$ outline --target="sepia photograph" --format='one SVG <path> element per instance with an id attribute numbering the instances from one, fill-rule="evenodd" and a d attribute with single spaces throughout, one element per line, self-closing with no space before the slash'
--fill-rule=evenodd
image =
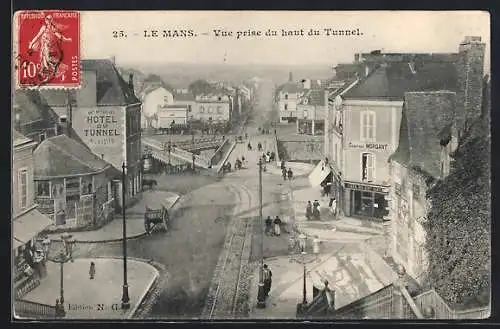
<path id="1" fill-rule="evenodd" d="M 95 320 L 222 321 L 286 320 L 291 321 L 431 320 L 488 319 L 491 314 L 491 252 L 490 13 L 478 11 L 83 11 L 67 10 L 17 10 L 12 22 L 11 187 L 11 321 Z"/>

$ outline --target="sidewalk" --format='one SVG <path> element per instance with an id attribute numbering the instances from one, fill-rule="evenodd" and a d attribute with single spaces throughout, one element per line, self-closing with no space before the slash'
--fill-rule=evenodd
<path id="1" fill-rule="evenodd" d="M 321 196 L 321 190 L 316 187 L 306 187 L 293 190 L 292 196 L 296 227 L 307 235 L 312 236 L 318 235 L 320 240 L 333 240 L 338 241 L 340 238 L 346 242 L 355 242 L 354 240 L 362 240 L 377 235 L 383 234 L 383 224 L 365 220 L 358 219 L 341 215 L 337 215 L 336 219 L 333 219 L 329 212 L 328 208 L 329 198 Z M 320 203 L 321 211 L 320 221 L 307 221 L 306 216 L 306 212 L 307 200 L 312 202 L 317 199 Z M 299 182 L 294 182 L 294 185 L 301 186 Z"/>
<path id="2" fill-rule="evenodd" d="M 128 259 L 128 280 L 130 304 L 130 310 L 120 310 L 123 280 L 123 260 L 113 258 L 98 258 L 90 259 L 80 258 L 64 264 L 64 304 L 66 312 L 66 319 L 125 319 L 133 317 L 136 310 L 147 293 L 159 276 L 159 272 L 153 266 L 138 260 Z M 60 278 L 59 265 L 48 261 L 47 266 L 47 276 L 41 279 L 41 284 L 36 288 L 28 293 L 23 299 L 34 302 L 53 305 L 60 294 Z M 95 262 L 96 274 L 93 280 L 89 280 L 89 266 L 91 261 Z"/>
<path id="3" fill-rule="evenodd" d="M 176 204 L 180 197 L 177 193 L 154 189 L 144 191 L 142 199 L 136 204 L 126 210 L 127 230 L 127 239 L 136 238 L 145 235 L 144 216 L 146 205 L 154 203 L 163 202 L 167 205 L 168 211 Z M 70 233 L 77 242 L 85 243 L 108 242 L 120 241 L 123 237 L 123 226 L 121 214 L 115 214 L 115 219 L 101 228 L 93 231 L 73 232 Z M 61 233 L 47 234 L 49 239 L 57 241 L 60 240 Z"/>
<path id="4" fill-rule="evenodd" d="M 290 168 L 292 169 L 294 177 L 295 178 L 301 177 L 309 175 L 311 171 L 315 168 L 314 164 L 303 163 L 299 162 L 285 162 L 286 169 Z M 275 175 L 282 176 L 282 172 L 280 166 L 281 165 L 274 162 L 272 162 L 267 164 L 267 172 L 272 174 Z"/>
<path id="5" fill-rule="evenodd" d="M 324 288 L 323 280 L 327 280 L 331 289 L 335 290 L 335 309 L 339 308 L 383 288 L 384 283 L 377 278 L 377 274 L 365 261 L 361 250 L 354 246 L 346 246 L 330 254 L 323 254 L 316 259 L 312 258 L 306 266 L 307 273 L 306 280 L 307 301 L 311 303 L 313 285 L 319 288 Z M 255 263 L 253 274 L 251 278 L 250 312 L 249 319 L 287 319 L 296 318 L 296 305 L 303 300 L 303 266 L 295 262 L 291 262 L 289 257 L 285 256 L 265 261 L 273 273 L 272 287 L 267 302 L 267 306 L 264 310 L 256 308 L 258 282 L 259 278 L 259 268 Z"/>

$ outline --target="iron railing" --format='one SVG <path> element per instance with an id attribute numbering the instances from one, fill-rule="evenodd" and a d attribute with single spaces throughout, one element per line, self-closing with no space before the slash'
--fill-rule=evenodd
<path id="1" fill-rule="evenodd" d="M 56 318 L 56 307 L 51 305 L 44 304 L 30 301 L 20 299 L 16 299 L 14 305 L 15 315 L 20 317 L 27 318 Z"/>

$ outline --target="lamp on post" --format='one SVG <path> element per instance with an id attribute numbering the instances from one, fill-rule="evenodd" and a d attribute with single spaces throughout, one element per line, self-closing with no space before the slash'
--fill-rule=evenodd
<path id="1" fill-rule="evenodd" d="M 72 253 L 74 246 L 76 242 L 69 233 L 65 233 L 61 235 L 62 247 L 59 251 L 54 257 L 50 257 L 50 246 L 52 242 L 47 236 L 44 240 L 43 238 L 42 244 L 44 249 L 45 255 L 46 260 L 49 260 L 60 265 L 60 296 L 56 300 L 56 317 L 65 317 L 66 313 L 64 307 L 64 264 L 69 261 L 74 262 Z"/>
<path id="2" fill-rule="evenodd" d="M 171 139 L 170 141 L 169 139 L 167 148 L 168 154 L 168 162 L 170 168 L 171 165 L 171 150 L 172 148 L 171 143 Z"/>
<path id="3" fill-rule="evenodd" d="M 257 308 L 266 308 L 266 299 L 264 285 L 264 257 L 263 252 L 264 236 L 263 213 L 262 187 L 262 159 L 263 158 L 259 157 L 259 161 L 258 166 L 259 164 L 259 214 L 260 236 L 261 236 L 260 243 L 260 265 L 259 278 L 257 302 Z"/>
<path id="4" fill-rule="evenodd" d="M 316 238 L 313 242 L 313 253 L 307 253 L 307 241 L 308 239 L 306 235 L 302 233 L 298 237 L 298 249 L 294 250 L 290 255 L 289 262 L 292 263 L 294 262 L 303 265 L 303 277 L 302 302 L 297 304 L 297 315 L 303 315 L 308 302 L 307 301 L 307 286 L 306 282 L 307 272 L 307 265 L 315 261 L 318 261 L 319 249 L 319 243 Z"/>
<path id="5" fill-rule="evenodd" d="M 123 226 L 122 224 L 123 229 L 122 233 L 123 233 L 122 237 L 123 243 L 123 285 L 121 309 L 130 309 L 130 302 L 128 290 L 127 273 L 127 250 L 126 227 L 126 164 L 122 162 L 122 216 Z"/>
<path id="6" fill-rule="evenodd" d="M 192 171 L 194 175 L 195 172 L 195 157 L 196 159 L 194 152 L 192 155 Z"/>

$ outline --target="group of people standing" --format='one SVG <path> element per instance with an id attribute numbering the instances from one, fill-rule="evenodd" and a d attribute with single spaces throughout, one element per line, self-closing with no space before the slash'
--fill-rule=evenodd
<path id="1" fill-rule="evenodd" d="M 308 201 L 306 207 L 306 216 L 307 220 L 321 220 L 320 204 L 318 200 L 314 200 L 314 202 Z M 329 213 L 335 218 L 337 214 L 337 203 L 336 198 L 332 196 L 330 199 L 328 207 L 329 207 Z"/>
<path id="2" fill-rule="evenodd" d="M 282 222 L 278 215 L 276 216 L 274 220 L 269 216 L 268 216 L 265 221 L 266 226 L 265 233 L 269 235 L 280 236 L 281 232 L 281 226 Z"/>
<path id="3" fill-rule="evenodd" d="M 281 164 L 281 166 L 282 176 L 284 180 L 292 180 L 293 178 L 293 172 L 291 168 L 286 169 L 285 163 L 282 159 Z"/>

